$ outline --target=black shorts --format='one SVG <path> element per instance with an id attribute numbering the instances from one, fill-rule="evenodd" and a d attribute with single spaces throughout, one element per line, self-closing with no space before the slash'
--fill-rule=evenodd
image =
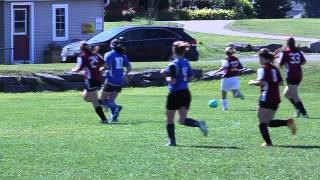
<path id="1" fill-rule="evenodd" d="M 100 90 L 102 85 L 102 83 L 98 81 L 91 79 L 87 80 L 85 80 L 84 85 L 85 86 L 84 89 L 86 89 L 88 92 Z"/>
<path id="2" fill-rule="evenodd" d="M 294 85 L 295 85 L 299 86 L 302 80 L 300 79 L 289 79 L 287 78 L 286 80 L 287 84 Z"/>
<path id="3" fill-rule="evenodd" d="M 275 104 L 271 103 L 260 101 L 259 104 L 260 107 L 273 110 L 276 111 L 277 111 L 279 107 L 279 103 L 273 103 Z"/>
<path id="4" fill-rule="evenodd" d="M 119 92 L 119 94 L 122 90 L 122 86 L 118 86 L 114 85 L 111 84 L 106 81 L 106 83 L 105 83 L 103 91 L 106 92 Z"/>
<path id="5" fill-rule="evenodd" d="M 169 93 L 167 97 L 167 101 L 166 108 L 169 110 L 177 110 L 181 108 L 181 107 L 185 107 L 185 108 L 189 109 L 191 102 L 191 94 L 189 90 L 187 89 L 185 90 L 181 90 L 176 92 L 170 93 Z"/>

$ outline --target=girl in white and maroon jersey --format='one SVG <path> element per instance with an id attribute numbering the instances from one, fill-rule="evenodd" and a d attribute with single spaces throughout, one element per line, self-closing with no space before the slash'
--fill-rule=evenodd
<path id="1" fill-rule="evenodd" d="M 283 55 L 280 62 L 280 67 L 281 67 L 285 66 L 286 70 L 286 77 L 287 85 L 284 91 L 284 94 L 287 99 L 293 104 L 296 110 L 296 117 L 300 117 L 301 116 L 308 119 L 308 115 L 306 110 L 298 94 L 298 87 L 302 81 L 303 77 L 302 65 L 306 64 L 306 60 L 303 53 L 296 47 L 295 39 L 293 38 L 289 38 L 287 42 L 287 47 L 283 50 Z"/>
<path id="2" fill-rule="evenodd" d="M 259 128 L 262 136 L 266 143 L 262 144 L 263 147 L 269 147 L 273 146 L 271 139 L 269 134 L 268 127 L 275 127 L 273 128 L 279 127 L 286 126 L 290 129 L 292 134 L 295 134 L 297 130 L 293 119 L 289 118 L 288 120 L 272 120 L 278 108 L 281 101 L 280 97 L 280 93 L 279 86 L 284 82 L 279 71 L 273 64 L 275 58 L 273 54 L 269 50 L 264 48 L 260 50 L 259 55 L 260 62 L 262 66 L 257 72 L 257 79 L 249 81 L 249 85 L 260 86 L 261 88 L 261 92 L 258 109 L 257 115 L 260 123 Z"/>
<path id="3" fill-rule="evenodd" d="M 104 113 L 100 102 L 97 93 L 97 91 L 101 89 L 102 83 L 102 76 L 100 70 L 104 68 L 104 61 L 102 57 L 97 53 L 99 49 L 97 46 L 94 51 L 92 50 L 88 44 L 84 43 L 80 46 L 81 53 L 78 58 L 79 61 L 77 67 L 73 68 L 72 71 L 77 72 L 84 71 L 84 89 L 82 95 L 83 99 L 87 102 L 91 102 L 93 105 L 98 116 L 100 117 L 101 123 L 108 123 L 108 121 Z"/>
<path id="4" fill-rule="evenodd" d="M 225 49 L 226 56 L 227 55 L 226 59 L 222 62 L 222 67 L 215 72 L 218 73 L 222 71 L 224 71 L 223 78 L 221 81 L 221 88 L 220 88 L 222 95 L 222 104 L 223 110 L 228 110 L 227 92 L 231 90 L 233 93 L 233 97 L 235 98 L 239 98 L 243 100 L 244 98 L 243 94 L 239 91 L 240 87 L 240 80 L 238 76 L 239 76 L 240 72 L 243 68 L 243 66 L 237 57 L 234 56 L 234 50 L 229 47 Z"/>

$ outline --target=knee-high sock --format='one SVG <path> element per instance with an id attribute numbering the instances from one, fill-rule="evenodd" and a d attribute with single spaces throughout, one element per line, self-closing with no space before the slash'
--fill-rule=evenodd
<path id="1" fill-rule="evenodd" d="M 289 98 L 289 100 L 296 110 L 298 110 L 298 109 L 295 102 L 292 98 Z"/>
<path id="2" fill-rule="evenodd" d="M 227 99 L 223 99 L 221 100 L 223 108 L 224 109 L 228 109 L 228 103 Z"/>
<path id="3" fill-rule="evenodd" d="M 107 118 L 106 118 L 102 108 L 103 107 L 99 106 L 95 108 L 95 111 L 102 121 L 103 120 L 107 120 Z"/>
<path id="4" fill-rule="evenodd" d="M 171 144 L 176 144 L 175 133 L 175 125 L 173 124 L 167 124 L 166 128 L 167 130 L 168 138 Z"/>
<path id="5" fill-rule="evenodd" d="M 199 127 L 199 121 L 193 120 L 195 119 L 187 118 L 186 118 L 184 122 L 185 127 L 186 126 L 193 127 Z"/>
<path id="6" fill-rule="evenodd" d="M 272 144 L 272 143 L 269 133 L 268 128 L 266 123 L 261 123 L 259 126 L 260 131 L 263 138 L 267 144 Z"/>
<path id="7" fill-rule="evenodd" d="M 280 127 L 287 126 L 288 121 L 286 120 L 272 120 L 269 124 L 268 126 L 271 127 Z"/>
<path id="8" fill-rule="evenodd" d="M 108 107 L 110 108 L 112 116 L 113 115 L 114 115 L 116 110 L 118 107 L 118 105 L 113 101 L 109 100 L 108 103 Z"/>
<path id="9" fill-rule="evenodd" d="M 307 113 L 307 112 L 302 102 L 300 101 L 296 103 L 296 106 L 299 111 L 304 115 L 308 114 Z"/>

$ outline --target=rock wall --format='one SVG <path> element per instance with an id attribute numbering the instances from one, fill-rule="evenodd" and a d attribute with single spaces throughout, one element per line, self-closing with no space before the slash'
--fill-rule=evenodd
<path id="1" fill-rule="evenodd" d="M 56 92 L 56 91 L 79 90 L 83 90 L 83 75 L 81 74 L 66 72 L 67 73 L 59 74 L 35 73 L 31 76 L 18 76 L 0 75 L 0 92 L 15 93 L 33 92 L 52 91 Z M 131 72 L 128 77 L 125 83 L 125 87 L 143 87 L 160 86 L 164 86 L 167 84 L 164 77 L 160 74 L 160 69 L 154 69 L 141 72 Z M 212 71 L 204 73 L 202 70 L 196 69 L 192 69 L 195 76 L 195 80 L 216 80 L 222 77 L 221 73 L 216 74 L 215 71 Z M 251 69 L 245 69 L 242 73 L 242 75 L 255 73 L 255 71 Z"/>

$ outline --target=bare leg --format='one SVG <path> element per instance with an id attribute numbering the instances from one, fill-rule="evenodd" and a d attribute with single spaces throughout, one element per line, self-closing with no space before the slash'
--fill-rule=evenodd
<path id="1" fill-rule="evenodd" d="M 169 144 L 167 145 L 174 146 L 176 145 L 175 133 L 174 118 L 175 114 L 175 110 L 167 110 L 166 113 L 167 120 L 167 124 L 166 126 L 169 142 Z"/>

